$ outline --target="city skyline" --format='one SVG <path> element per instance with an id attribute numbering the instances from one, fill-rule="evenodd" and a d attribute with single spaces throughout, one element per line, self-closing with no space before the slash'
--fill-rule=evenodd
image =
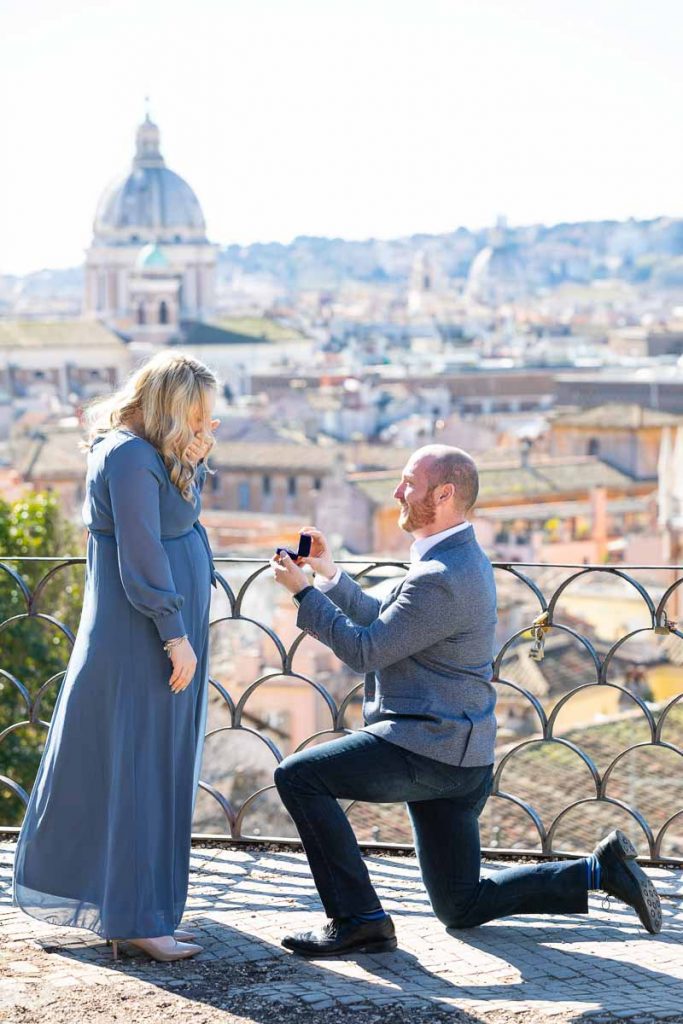
<path id="1" fill-rule="evenodd" d="M 143 119 L 148 94 L 151 114 L 160 127 L 166 164 L 192 184 L 204 209 L 210 239 L 224 245 L 289 240 L 300 235 L 353 238 L 387 238 L 489 226 L 503 212 L 514 225 L 681 215 L 680 71 L 677 47 L 683 12 L 671 3 L 655 0 L 644 15 L 639 4 L 579 1 L 561 12 L 532 0 L 511 7 L 495 1 L 451 3 L 427 0 L 418 19 L 410 4 L 330 5 L 322 11 L 307 0 L 287 3 L 200 0 L 189 30 L 176 7 L 151 0 L 142 11 L 126 0 L 110 10 L 67 0 L 57 16 L 44 0 L 24 4 L 1 0 L 0 87 L 14 99 L 6 118 L 7 158 L 0 167 L 0 273 L 18 273 L 82 263 L 97 202 L 106 185 L 130 166 L 136 125 Z"/>

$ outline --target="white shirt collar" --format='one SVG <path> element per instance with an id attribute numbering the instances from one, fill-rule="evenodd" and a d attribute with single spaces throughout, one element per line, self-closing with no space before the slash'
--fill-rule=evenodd
<path id="1" fill-rule="evenodd" d="M 420 561 L 429 550 L 445 539 L 467 528 L 471 525 L 468 521 L 464 522 L 454 527 L 450 528 L 428 537 L 415 540 L 411 546 L 410 551 L 410 563 Z"/>

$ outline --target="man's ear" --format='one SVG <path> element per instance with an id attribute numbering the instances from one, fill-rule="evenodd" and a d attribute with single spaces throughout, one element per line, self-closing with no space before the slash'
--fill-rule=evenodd
<path id="1" fill-rule="evenodd" d="M 443 488 L 442 492 L 438 500 L 441 501 L 451 501 L 455 499 L 455 486 L 452 484 L 445 484 Z"/>

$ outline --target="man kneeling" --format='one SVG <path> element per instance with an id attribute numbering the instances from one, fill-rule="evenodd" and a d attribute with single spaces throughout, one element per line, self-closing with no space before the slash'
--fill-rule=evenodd
<path id="1" fill-rule="evenodd" d="M 495 736 L 495 689 L 491 682 L 497 595 L 491 566 L 466 518 L 478 494 L 478 473 L 472 458 L 459 449 L 434 444 L 418 450 L 408 461 L 394 495 L 400 505 L 399 525 L 413 536 L 408 573 L 381 603 L 335 566 L 326 538 L 312 526 L 302 531 L 312 536 L 311 556 L 301 560 L 316 572 L 315 587 L 286 552 L 272 560 L 276 580 L 292 593 L 299 607 L 297 625 L 329 647 L 353 670 L 366 673 L 363 711 L 366 724 L 361 731 L 287 757 L 274 772 L 277 789 L 299 832 L 329 922 L 319 930 L 285 937 L 282 945 L 300 954 L 315 957 L 396 949 L 394 923 L 381 907 L 350 825 L 337 798 L 376 802 L 407 802 L 421 871 L 434 913 L 449 928 L 468 928 L 510 914 L 587 913 L 589 889 L 601 889 L 631 905 L 652 934 L 661 929 L 661 908 L 655 888 L 635 862 L 636 850 L 621 831 L 612 832 L 588 858 L 511 868 L 482 880 L 478 819 L 492 788 Z"/>

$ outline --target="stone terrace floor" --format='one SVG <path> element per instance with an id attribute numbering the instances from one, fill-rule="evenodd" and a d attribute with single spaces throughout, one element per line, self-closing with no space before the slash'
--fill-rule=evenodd
<path id="1" fill-rule="evenodd" d="M 431 914 L 413 857 L 372 856 L 368 861 L 373 879 L 398 928 L 399 951 L 336 961 L 304 961 L 285 952 L 279 944 L 284 933 L 321 917 L 304 856 L 293 852 L 195 847 L 186 922 L 196 927 L 205 952 L 187 963 L 159 965 L 125 946 L 121 960 L 115 963 L 107 946 L 90 932 L 58 929 L 35 922 L 11 907 L 12 843 L 0 845 L 0 1021 L 15 1024 L 104 1021 L 188 1022 L 206 1024 L 253 1021 L 265 1024 L 328 1022 L 403 1024 L 430 1021 L 492 1022 L 613 1021 L 683 1020 L 683 871 L 650 871 L 664 899 L 664 929 L 658 937 L 648 936 L 629 907 L 592 898 L 590 916 L 510 918 L 466 932 L 448 934 Z M 497 873 L 504 865 L 487 862 L 486 872 Z"/>

